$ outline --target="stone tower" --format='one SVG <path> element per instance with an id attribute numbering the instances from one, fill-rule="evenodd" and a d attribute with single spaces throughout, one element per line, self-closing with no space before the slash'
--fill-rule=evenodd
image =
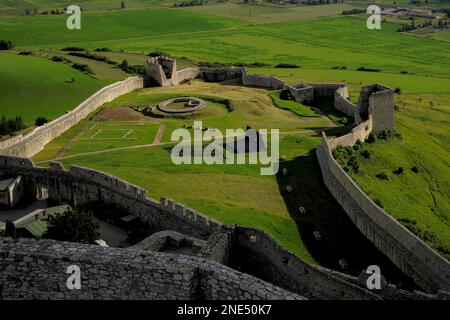
<path id="1" fill-rule="evenodd" d="M 156 57 L 152 57 L 146 61 L 147 78 L 149 85 L 158 86 L 170 86 L 178 84 L 177 75 L 177 67 L 176 60 L 172 58 L 164 56 L 158 56 Z"/>
<path id="2" fill-rule="evenodd" d="M 377 84 L 366 86 L 361 89 L 361 93 L 358 104 L 360 108 L 360 116 L 364 122 L 371 114 L 372 122 L 372 130 L 375 132 L 384 131 L 391 131 L 395 130 L 394 109 L 394 91 L 388 87 Z"/>

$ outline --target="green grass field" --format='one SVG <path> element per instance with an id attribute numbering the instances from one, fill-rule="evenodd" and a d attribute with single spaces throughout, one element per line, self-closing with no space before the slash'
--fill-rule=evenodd
<path id="1" fill-rule="evenodd" d="M 96 91 L 111 82 L 96 80 L 66 65 L 57 63 L 41 58 L 29 56 L 20 56 L 13 53 L 0 53 L 0 116 L 4 114 L 7 117 L 14 117 L 20 115 L 27 124 L 34 124 L 35 119 L 39 116 L 44 116 L 50 119 L 55 118 L 74 108 L 85 99 Z M 65 80 L 75 79 L 74 83 L 70 83 Z"/>

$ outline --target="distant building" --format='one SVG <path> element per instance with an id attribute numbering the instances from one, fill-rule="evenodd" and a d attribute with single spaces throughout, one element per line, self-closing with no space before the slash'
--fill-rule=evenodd
<path id="1" fill-rule="evenodd" d="M 72 208 L 68 205 L 61 205 L 58 206 L 37 210 L 13 222 L 14 226 L 14 230 L 7 236 L 22 238 L 41 238 L 47 230 L 49 224 L 54 216 L 58 214 L 62 214 L 66 212 Z"/>
<path id="2" fill-rule="evenodd" d="M 384 9 L 381 13 L 381 15 L 399 17 L 417 17 L 429 19 L 435 19 L 436 17 L 432 12 L 431 10 L 414 9 L 406 7 L 396 7 L 392 8 L 388 8 Z"/>
<path id="3" fill-rule="evenodd" d="M 0 181 L 0 204 L 6 206 L 10 208 L 14 207 L 20 200 L 23 196 L 24 192 L 23 180 L 21 176 L 17 176 L 19 177 L 6 179 Z"/>

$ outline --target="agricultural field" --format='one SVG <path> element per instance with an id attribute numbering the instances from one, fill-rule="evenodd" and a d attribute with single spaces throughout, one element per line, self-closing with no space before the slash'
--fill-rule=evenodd
<path id="1" fill-rule="evenodd" d="M 53 119 L 72 109 L 96 91 L 111 82 L 102 80 L 97 80 L 66 65 L 55 63 L 43 58 L 0 52 L 0 116 L 13 117 L 20 115 L 26 124 L 33 125 L 35 120 L 38 116 L 44 116 L 49 119 Z"/>

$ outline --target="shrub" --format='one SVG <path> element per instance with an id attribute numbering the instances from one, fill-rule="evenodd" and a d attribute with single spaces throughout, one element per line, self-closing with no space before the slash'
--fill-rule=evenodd
<path id="1" fill-rule="evenodd" d="M 394 93 L 400 94 L 401 93 L 401 89 L 398 87 L 397 86 L 394 90 Z"/>
<path id="2" fill-rule="evenodd" d="M 404 171 L 405 170 L 401 167 L 400 167 L 393 171 L 394 174 L 398 174 L 398 175 L 403 173 Z"/>
<path id="3" fill-rule="evenodd" d="M 386 172 L 383 172 L 376 174 L 375 177 L 381 180 L 389 180 L 389 177 L 387 173 Z"/>
<path id="4" fill-rule="evenodd" d="M 95 242 L 99 236 L 98 230 L 99 226 L 94 220 L 93 214 L 76 209 L 70 209 L 65 212 L 56 215 L 47 230 L 43 236 L 45 238 L 63 241 L 77 242 L 82 243 L 91 244 Z"/>
<path id="5" fill-rule="evenodd" d="M 361 154 L 364 158 L 369 159 L 371 158 L 371 154 L 370 151 L 366 150 L 365 150 L 361 152 Z"/>
<path id="6" fill-rule="evenodd" d="M 72 65 L 73 68 L 86 73 L 93 74 L 93 71 L 88 65 L 84 64 L 80 64 L 76 63 Z"/>
<path id="7" fill-rule="evenodd" d="M 381 131 L 377 133 L 377 138 L 385 140 L 388 138 L 388 132 L 384 130 Z"/>
<path id="8" fill-rule="evenodd" d="M 384 208 L 383 204 L 382 204 L 380 199 L 379 198 L 375 198 L 374 201 L 380 208 Z"/>
<path id="9" fill-rule="evenodd" d="M 277 68 L 300 68 L 300 66 L 294 64 L 284 63 L 280 63 L 282 64 L 278 64 L 274 67 Z"/>
<path id="10" fill-rule="evenodd" d="M 84 48 L 78 47 L 67 47 L 60 50 L 64 51 L 88 51 Z"/>
<path id="11" fill-rule="evenodd" d="M 376 136 L 375 134 L 371 133 L 370 133 L 366 141 L 369 143 L 372 143 L 376 142 L 377 137 Z"/>
<path id="12" fill-rule="evenodd" d="M 380 69 L 368 68 L 364 67 L 360 67 L 355 70 L 359 71 L 372 72 L 379 72 L 382 70 Z"/>
<path id="13" fill-rule="evenodd" d="M 60 56 L 53 56 L 51 59 L 52 61 L 57 62 L 66 62 L 70 63 L 71 61 L 68 59 L 64 57 Z"/>
<path id="14" fill-rule="evenodd" d="M 45 124 L 46 122 L 47 124 L 49 120 L 46 117 L 40 116 L 36 118 L 35 123 L 36 126 L 41 126 Z"/>
<path id="15" fill-rule="evenodd" d="M 414 173 L 419 173 L 419 168 L 417 166 L 413 166 L 411 169 L 411 171 L 416 172 Z"/>
<path id="16" fill-rule="evenodd" d="M 109 52 L 112 50 L 108 48 L 97 48 L 93 51 L 100 52 Z"/>
<path id="17" fill-rule="evenodd" d="M 285 89 L 280 91 L 280 96 L 279 94 L 280 99 L 285 100 L 291 100 L 291 98 L 292 98 L 289 90 Z"/>
<path id="18" fill-rule="evenodd" d="M 149 53 L 148 56 L 153 57 L 166 56 L 170 57 L 170 55 L 166 53 L 159 50 L 155 50 L 155 51 Z"/>
<path id="19" fill-rule="evenodd" d="M 32 55 L 32 52 L 30 51 L 21 51 L 17 54 L 22 55 Z"/>
<path id="20" fill-rule="evenodd" d="M 15 47 L 14 46 L 11 41 L 5 40 L 0 40 L 0 50 L 11 50 Z"/>

